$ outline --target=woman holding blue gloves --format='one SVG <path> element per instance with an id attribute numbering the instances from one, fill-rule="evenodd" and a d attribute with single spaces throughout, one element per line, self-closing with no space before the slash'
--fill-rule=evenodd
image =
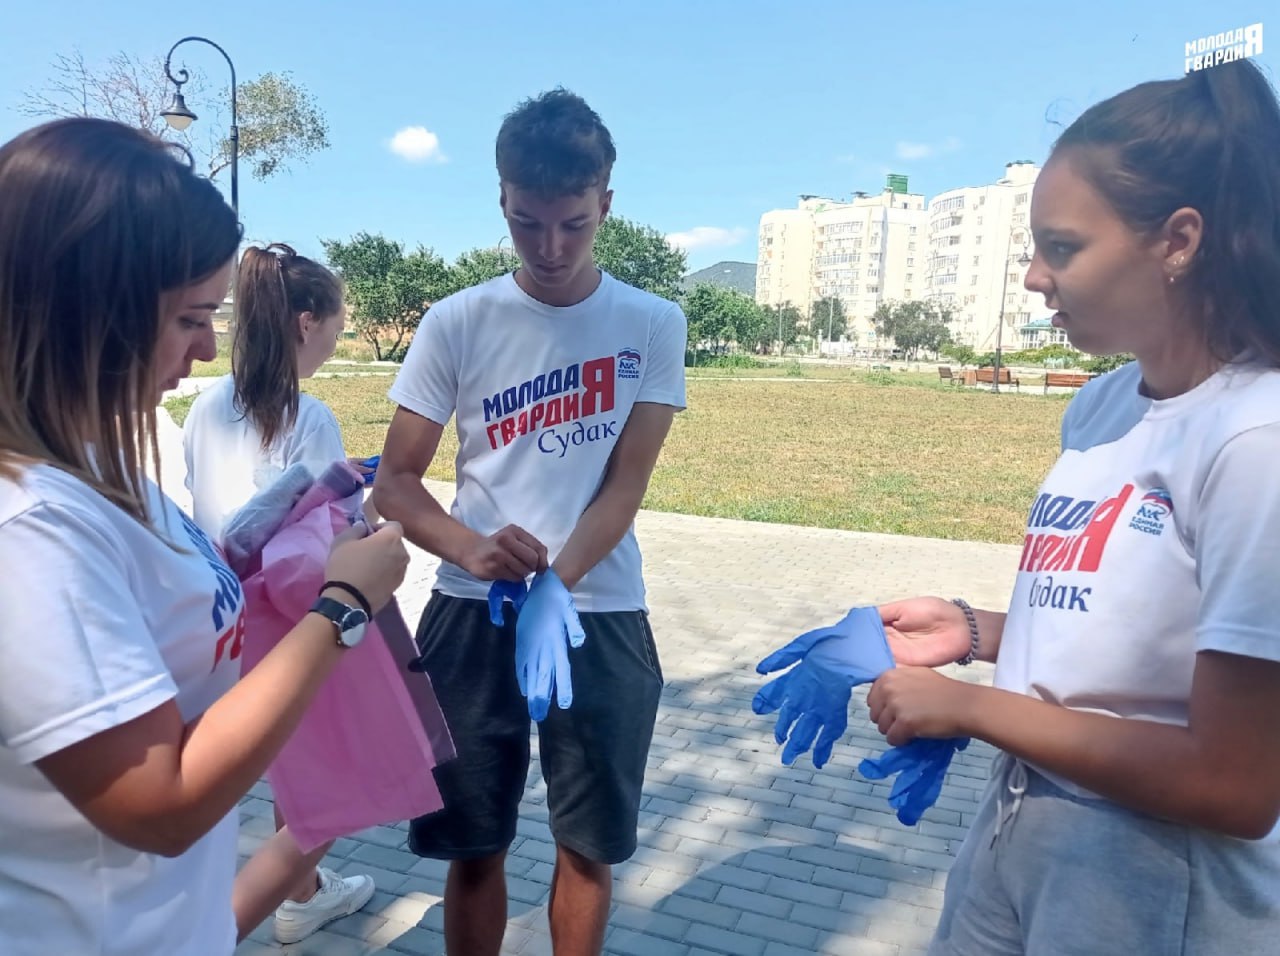
<path id="1" fill-rule="evenodd" d="M 867 697 L 872 719 L 891 744 L 976 736 L 1000 749 L 987 792 L 951 872 L 931 954 L 1041 954 L 1223 956 L 1274 951 L 1280 924 L 1280 633 L 1280 591 L 1274 584 L 1280 546 L 1280 270 L 1280 105 L 1260 70 L 1243 60 L 1136 87 L 1090 108 L 1060 137 L 1036 184 L 1029 215 L 1037 249 L 1025 285 L 1043 296 L 1074 347 L 1093 354 L 1132 353 L 1136 361 L 1084 386 L 1063 417 L 1062 453 L 1032 507 L 1008 613 L 974 612 L 932 597 L 881 607 L 888 642 L 899 665 L 878 676 Z M 834 684 L 855 647 L 874 642 L 861 627 L 794 653 Z M 931 668 L 971 655 L 996 664 L 994 688 L 948 679 Z M 797 702 L 796 736 L 816 708 L 830 708 L 830 696 Z"/>

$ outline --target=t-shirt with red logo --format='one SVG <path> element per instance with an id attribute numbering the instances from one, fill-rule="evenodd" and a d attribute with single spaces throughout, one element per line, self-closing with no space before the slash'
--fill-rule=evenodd
<path id="1" fill-rule="evenodd" d="M 5 953 L 196 954 L 232 953 L 236 932 L 230 902 L 237 855 L 238 814 L 234 810 L 184 854 L 171 859 L 133 850 L 103 835 L 52 787 L 33 762 L 174 701 L 186 722 L 200 715 L 238 680 L 244 619 L 241 586 L 216 549 L 190 519 L 147 482 L 156 535 L 77 478 L 43 464 L 0 480 L 0 788 L 0 917 Z"/>
<path id="2" fill-rule="evenodd" d="M 1216 651 L 1273 661 L 1280 660 L 1280 480 L 1280 369 L 1245 363 L 1228 365 L 1192 390 L 1167 400 L 1149 400 L 1140 393 L 1141 372 L 1135 362 L 1088 384 L 1069 406 L 1062 427 L 1063 451 L 1031 507 L 1019 569 L 999 652 L 994 684 L 1077 710 L 1186 726 L 1197 652 Z M 1079 786 L 1047 774 L 1069 791 L 1087 795 Z"/>
<path id="3" fill-rule="evenodd" d="M 684 359 L 687 334 L 685 317 L 677 304 L 625 284 L 602 272 L 600 284 L 586 300 L 569 307 L 551 307 L 524 293 L 510 273 L 456 294 L 431 307 L 424 317 L 389 395 L 393 402 L 444 426 L 456 414 L 460 446 L 453 517 L 483 535 L 515 523 L 539 539 L 554 559 L 602 483 L 610 456 L 635 402 L 685 407 Z M 640 550 L 631 528 L 612 552 L 583 577 L 573 592 L 579 611 L 592 612 L 645 609 Z M 438 572 L 436 588 L 454 597 L 485 599 L 490 584 L 445 561 Z"/>

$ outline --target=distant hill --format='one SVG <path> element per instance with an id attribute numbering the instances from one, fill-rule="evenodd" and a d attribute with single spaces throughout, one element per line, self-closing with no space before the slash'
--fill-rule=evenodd
<path id="1" fill-rule="evenodd" d="M 685 276 L 681 281 L 682 287 L 687 290 L 703 283 L 732 289 L 751 297 L 755 296 L 756 272 L 757 266 L 753 263 L 733 261 L 723 261 L 714 265 Z"/>

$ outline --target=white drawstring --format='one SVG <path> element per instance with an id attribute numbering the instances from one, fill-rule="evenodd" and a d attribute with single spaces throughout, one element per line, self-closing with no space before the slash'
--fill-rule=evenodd
<path id="1" fill-rule="evenodd" d="M 1019 760 L 1006 754 L 1003 758 L 1007 764 L 1002 770 L 1003 782 L 997 790 L 997 812 L 994 833 L 990 845 L 992 849 L 1001 835 L 1005 823 L 1012 825 L 1018 813 L 1028 785 L 1028 776 L 1026 766 Z M 1004 793 L 1006 789 L 1013 799 L 1007 814 L 1004 807 Z"/>

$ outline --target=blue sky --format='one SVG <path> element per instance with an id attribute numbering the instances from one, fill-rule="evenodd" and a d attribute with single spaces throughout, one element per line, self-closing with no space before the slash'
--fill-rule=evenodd
<path id="1" fill-rule="evenodd" d="M 449 3 L 379 0 L 342 3 L 217 2 L 61 0 L 9 5 L 0 51 L 0 140 L 36 122 L 14 110 L 22 91 L 47 82 L 53 57 L 77 48 L 92 62 L 116 53 L 162 54 L 183 34 L 204 34 L 226 47 L 244 80 L 268 71 L 289 71 L 312 92 L 329 119 L 331 149 L 263 183 L 241 172 L 241 210 L 248 239 L 292 242 L 303 252 L 320 255 L 320 238 L 346 238 L 363 229 L 432 248 L 449 258 L 470 247 L 494 245 L 503 234 L 491 148 L 502 115 L 522 98 L 559 84 L 583 94 L 609 124 L 618 146 L 614 211 L 668 233 L 692 234 L 691 269 L 726 259 L 755 260 L 755 230 L 763 210 L 793 206 L 801 192 L 839 197 L 882 188 L 887 170 L 909 175 L 911 190 L 930 196 L 950 187 L 991 182 L 1012 159 L 1042 160 L 1056 132 L 1051 117 L 1067 122 L 1091 103 L 1143 80 L 1181 75 L 1184 41 L 1262 20 L 1269 44 L 1259 61 L 1275 81 L 1280 63 L 1280 16 L 1268 23 L 1263 0 L 1087 0 L 1043 5 L 971 0 L 883 3 L 841 1 L 687 0 Z M 396 133 L 412 126 L 434 133 L 442 158 L 411 162 L 390 148 Z M 226 69 L 214 51 L 188 44 L 181 55 L 210 78 L 212 97 Z M 211 116 L 211 104 L 191 100 L 194 112 Z"/>

